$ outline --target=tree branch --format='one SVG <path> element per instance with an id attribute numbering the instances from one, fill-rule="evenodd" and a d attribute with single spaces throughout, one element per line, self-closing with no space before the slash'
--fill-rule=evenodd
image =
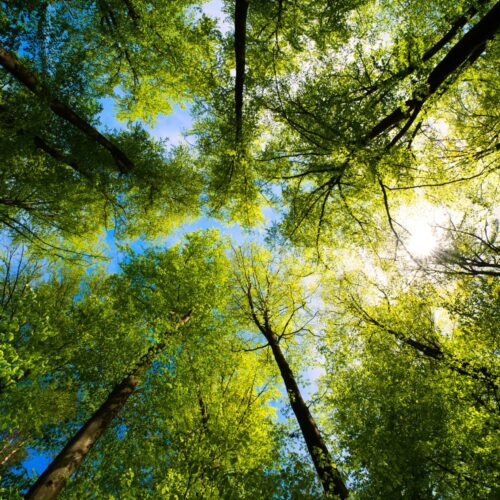
<path id="1" fill-rule="evenodd" d="M 51 96 L 49 90 L 43 86 L 36 76 L 21 64 L 14 55 L 10 54 L 4 47 L 0 46 L 0 65 L 4 67 L 13 77 L 25 86 L 41 100 L 47 103 L 51 110 L 66 121 L 70 123 L 84 133 L 88 138 L 104 147 L 113 157 L 120 172 L 124 174 L 130 172 L 134 167 L 132 162 L 121 149 L 104 136 L 93 126 L 79 115 L 65 103 Z"/>

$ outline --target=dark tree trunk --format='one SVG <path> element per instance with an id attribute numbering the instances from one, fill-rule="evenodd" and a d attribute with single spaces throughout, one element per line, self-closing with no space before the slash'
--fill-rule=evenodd
<path id="1" fill-rule="evenodd" d="M 474 5 L 469 8 L 465 14 L 455 19 L 450 28 L 442 37 L 423 54 L 421 62 L 425 62 L 429 60 L 447 45 L 459 32 L 478 12 L 478 8 Z M 382 88 L 387 83 L 395 81 L 399 81 L 407 77 L 413 73 L 420 67 L 415 63 L 408 66 L 408 67 L 371 87 L 367 94 L 367 95 L 372 93 L 376 90 Z M 479 0 L 478 5 L 485 4 L 488 0 Z"/>
<path id="2" fill-rule="evenodd" d="M 99 438 L 122 408 L 141 380 L 134 372 L 117 385 L 110 394 L 107 399 L 68 443 L 41 475 L 25 496 L 26 499 L 46 500 L 56 498 L 63 488 L 66 482 L 79 466 Z"/>
<path id="3" fill-rule="evenodd" d="M 497 2 L 484 17 L 460 39 L 434 69 L 429 76 L 427 82 L 429 86 L 429 95 L 434 94 L 440 86 L 447 78 L 470 58 L 476 59 L 485 49 L 485 45 L 488 40 L 492 39 L 500 27 L 500 2 Z"/>
<path id="4" fill-rule="evenodd" d="M 235 90 L 235 110 L 236 132 L 236 141 L 240 140 L 242 131 L 243 115 L 243 101 L 244 91 L 246 48 L 246 23 L 249 4 L 249 0 L 236 0 L 235 9 L 235 32 L 234 37 L 235 57 L 236 67 Z"/>
<path id="5" fill-rule="evenodd" d="M 348 498 L 348 491 L 344 483 L 338 470 L 335 466 L 333 462 L 327 446 L 313 417 L 310 412 L 308 407 L 303 399 L 293 373 L 283 354 L 280 346 L 274 333 L 268 330 L 266 333 L 267 340 L 271 348 L 276 362 L 280 370 L 286 388 L 290 403 L 300 427 L 304 439 L 318 475 L 324 488 L 325 492 L 336 495 L 343 499 Z"/>
<path id="6" fill-rule="evenodd" d="M 157 355 L 165 346 L 164 341 L 150 347 L 147 352 L 143 355 L 130 374 L 117 384 L 101 407 L 93 414 L 40 476 L 24 497 L 28 500 L 48 500 L 56 498 L 63 488 L 66 482 L 77 469 L 85 458 L 93 446 L 123 407 L 140 382 L 144 374 L 151 365 Z M 189 320 L 189 314 L 181 321 L 181 326 Z"/>
<path id="7" fill-rule="evenodd" d="M 138 14 L 131 0 L 123 0 L 124 4 L 126 5 L 129 17 L 134 21 L 134 25 L 138 21 L 140 16 Z"/>
<path id="8" fill-rule="evenodd" d="M 45 140 L 38 136 L 34 136 L 33 141 L 35 146 L 39 149 L 43 151 L 54 159 L 69 166 L 74 170 L 87 179 L 87 180 L 92 181 L 91 175 L 73 158 L 63 153 L 47 143 Z"/>
<path id="9" fill-rule="evenodd" d="M 475 4 L 467 10 L 465 14 L 457 18 L 452 24 L 450 29 L 436 44 L 426 51 L 422 59 L 424 62 L 430 59 L 440 50 L 448 43 L 452 40 L 454 36 L 458 34 L 459 30 L 465 26 L 469 22 L 471 18 L 477 14 L 478 10 Z M 482 0 L 476 3 L 478 5 L 486 4 L 486 0 Z"/>
<path id="10" fill-rule="evenodd" d="M 494 37 L 500 26 L 500 1 L 492 7 L 488 13 L 457 42 L 431 72 L 427 80 L 428 89 L 425 96 L 417 96 L 407 101 L 405 111 L 400 106 L 374 126 L 368 135 L 368 139 L 373 139 L 396 125 L 404 119 L 409 117 L 413 123 L 424 102 L 431 96 L 436 93 L 445 81 L 456 71 L 465 64 L 474 62 L 485 49 L 487 41 Z"/>
<path id="11" fill-rule="evenodd" d="M 76 127 L 92 140 L 107 149 L 114 159 L 121 173 L 127 173 L 133 170 L 134 165 L 124 152 L 104 136 L 94 127 L 80 116 L 67 105 L 61 101 L 50 96 L 48 92 L 39 81 L 37 77 L 22 65 L 15 57 L 2 47 L 0 45 L 0 64 L 17 80 L 24 85 L 42 100 L 46 102 L 52 111 L 59 116 Z"/>

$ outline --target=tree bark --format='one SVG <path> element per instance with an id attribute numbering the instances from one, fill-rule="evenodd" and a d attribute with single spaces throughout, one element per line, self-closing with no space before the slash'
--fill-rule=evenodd
<path id="1" fill-rule="evenodd" d="M 481 20 L 472 28 L 452 47 L 448 53 L 434 69 L 429 76 L 427 82 L 429 86 L 429 95 L 433 95 L 443 82 L 472 56 L 478 57 L 484 51 L 486 42 L 494 37 L 500 26 L 500 2 L 497 2 Z"/>
<path id="2" fill-rule="evenodd" d="M 343 499 L 348 498 L 348 491 L 341 477 L 340 473 L 333 462 L 327 446 L 313 417 L 310 412 L 308 407 L 303 399 L 293 373 L 284 356 L 276 337 L 272 331 L 267 330 L 265 336 L 271 348 L 276 362 L 280 370 L 287 392 L 291 406 L 298 422 L 312 460 L 325 492 L 338 496 Z"/>
<path id="3" fill-rule="evenodd" d="M 133 393 L 140 382 L 144 374 L 151 365 L 157 355 L 165 346 L 165 342 L 161 342 L 150 347 L 147 352 L 143 355 L 130 374 L 125 377 L 120 383 L 116 385 L 106 400 L 66 445 L 28 491 L 25 497 L 26 500 L 48 500 L 56 498 L 63 488 L 66 482 L 80 465 L 98 439 L 102 435 Z M 186 324 L 190 318 L 189 314 L 182 319 L 180 326 Z"/>
<path id="4" fill-rule="evenodd" d="M 236 142 L 240 140 L 242 132 L 243 114 L 243 99 L 244 91 L 246 48 L 246 23 L 249 4 L 249 0 L 236 0 L 235 9 L 235 26 L 234 41 L 236 69 L 235 88 L 235 110 L 236 132 Z"/>
<path id="5" fill-rule="evenodd" d="M 451 41 L 459 32 L 478 12 L 476 5 L 473 5 L 467 10 L 465 14 L 455 19 L 450 28 L 441 38 L 424 53 L 421 59 L 421 63 L 428 61 L 442 49 L 443 49 L 445 45 Z M 420 66 L 416 64 L 411 64 L 406 68 L 371 87 L 368 94 L 372 93 L 376 90 L 382 88 L 387 83 L 393 81 L 399 81 L 407 77 L 416 71 Z M 487 3 L 487 0 L 481 0 L 476 4 L 481 5 Z"/>
<path id="6" fill-rule="evenodd" d="M 20 63 L 17 58 L 8 52 L 4 47 L 0 46 L 0 65 L 4 67 L 14 78 L 24 85 L 38 97 L 47 103 L 51 110 L 56 114 L 73 125 L 85 134 L 88 138 L 104 147 L 113 157 L 118 168 L 121 173 L 129 173 L 134 167 L 132 161 L 126 156 L 124 152 L 104 136 L 94 127 L 80 116 L 67 105 L 61 101 L 51 96 L 46 88 L 39 82 L 38 78 Z"/>
<path id="7" fill-rule="evenodd" d="M 452 74 L 465 64 L 474 62 L 485 49 L 487 41 L 494 37 L 500 26 L 500 1 L 491 8 L 489 12 L 464 35 L 450 50 L 447 54 L 433 69 L 427 79 L 427 91 L 425 96 L 416 96 L 406 102 L 406 109 L 399 107 L 374 126 L 368 135 L 368 139 L 375 138 L 408 117 L 415 111 L 419 111 L 425 101 L 435 93 Z M 411 117 L 412 123 L 416 118 L 415 114 Z"/>
<path id="8" fill-rule="evenodd" d="M 438 52 L 449 42 L 450 42 L 457 33 L 462 28 L 469 22 L 471 18 L 477 14 L 478 10 L 476 5 L 472 5 L 466 12 L 465 14 L 459 17 L 453 22 L 449 31 L 436 43 L 429 49 L 425 53 L 422 59 L 424 62 L 430 59 Z M 477 4 L 478 6 L 486 3 L 486 0 L 480 0 Z"/>
<path id="9" fill-rule="evenodd" d="M 92 182 L 92 176 L 73 158 L 63 153 L 47 143 L 46 141 L 39 136 L 34 136 L 33 141 L 35 146 L 39 149 L 43 151 L 54 159 L 69 166 L 70 167 L 88 180 Z"/>

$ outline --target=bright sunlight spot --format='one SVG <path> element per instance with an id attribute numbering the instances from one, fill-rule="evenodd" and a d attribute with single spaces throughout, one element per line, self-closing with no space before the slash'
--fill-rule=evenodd
<path id="1" fill-rule="evenodd" d="M 443 231 L 439 226 L 443 226 L 449 215 L 442 207 L 435 206 L 427 202 L 422 201 L 414 205 L 404 207 L 399 211 L 397 219 L 406 230 L 405 243 L 409 252 L 416 257 L 424 257 L 429 255 L 436 249 Z"/>
<path id="2" fill-rule="evenodd" d="M 437 244 L 437 240 L 435 236 L 435 232 L 431 226 L 425 220 L 420 220 L 413 224 L 410 230 L 411 234 L 408 244 L 408 249 L 413 255 L 421 257 L 428 255 L 434 250 Z"/>

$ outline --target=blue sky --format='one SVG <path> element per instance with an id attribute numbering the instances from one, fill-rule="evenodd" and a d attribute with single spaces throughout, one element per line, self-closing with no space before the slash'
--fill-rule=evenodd
<path id="1" fill-rule="evenodd" d="M 186 223 L 165 238 L 157 241 L 156 244 L 171 245 L 179 241 L 187 233 L 199 230 L 212 229 L 218 229 L 222 235 L 230 237 L 235 246 L 251 241 L 263 244 L 266 233 L 266 225 L 278 219 L 278 213 L 269 207 L 264 207 L 263 214 L 267 223 L 251 230 L 244 229 L 238 224 L 227 224 L 208 216 L 203 216 L 192 222 Z M 189 106 L 183 107 L 175 105 L 171 114 L 167 116 L 160 114 L 153 127 L 143 123 L 147 131 L 155 138 L 159 140 L 168 140 L 168 144 L 174 146 L 184 142 L 193 144 L 194 138 L 188 135 L 193 123 Z M 126 122 L 117 121 L 115 104 L 112 98 L 101 99 L 103 109 L 100 115 L 102 128 L 121 129 L 127 126 Z M 107 246 L 106 253 L 110 260 L 107 269 L 110 273 L 119 271 L 119 263 L 122 257 L 117 247 L 117 242 L 114 235 L 114 230 L 109 230 L 106 235 L 105 242 Z M 127 242 L 134 251 L 140 253 L 146 249 L 149 243 L 140 239 L 133 242 Z M 212 6 L 221 3 L 217 0 L 206 5 Z"/>

